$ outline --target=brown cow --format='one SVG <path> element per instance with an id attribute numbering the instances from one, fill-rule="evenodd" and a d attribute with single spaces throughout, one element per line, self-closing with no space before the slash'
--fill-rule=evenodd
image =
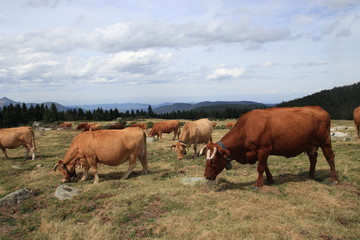
<path id="1" fill-rule="evenodd" d="M 128 127 L 138 127 L 146 130 L 148 126 L 146 123 L 138 123 L 136 124 L 132 124 Z"/>
<path id="2" fill-rule="evenodd" d="M 169 133 L 174 132 L 174 134 L 173 141 L 177 135 L 177 139 L 179 139 L 180 131 L 180 122 L 177 120 L 166 120 L 168 121 L 155 122 L 149 134 L 149 136 L 153 137 L 157 136 L 157 139 L 162 138 L 162 133 Z"/>
<path id="3" fill-rule="evenodd" d="M 84 167 L 84 172 L 81 181 L 87 180 L 88 172 L 91 167 L 94 171 L 94 184 L 99 182 L 97 163 L 101 163 L 110 166 L 116 166 L 129 160 L 129 167 L 126 173 L 125 172 L 121 179 L 126 179 L 136 166 L 136 160 L 138 157 L 143 167 L 142 171 L 146 174 L 148 170 L 148 165 L 146 141 L 146 134 L 141 128 L 128 128 L 120 131 L 116 130 L 102 130 L 91 132 L 84 132 L 75 137 L 63 160 L 59 160 L 58 163 L 54 167 L 54 172 L 58 166 L 63 178 L 62 182 L 74 181 L 76 176 L 75 166 L 80 165 Z"/>
<path id="4" fill-rule="evenodd" d="M 25 157 L 26 159 L 28 157 L 30 150 L 32 153 L 32 160 L 36 159 L 35 158 L 36 145 L 35 142 L 35 136 L 33 131 L 31 127 L 18 127 L 16 128 L 0 129 L 0 148 L 3 152 L 5 156 L 6 159 L 10 159 L 9 158 L 7 154 L 6 149 L 14 149 L 20 147 L 18 146 L 22 146 L 26 148 L 26 152 Z"/>
<path id="5" fill-rule="evenodd" d="M 118 123 L 116 124 L 111 125 L 107 128 L 110 129 L 124 129 L 125 127 L 125 125 L 123 124 Z"/>
<path id="6" fill-rule="evenodd" d="M 88 126 L 88 122 L 82 122 L 84 123 L 80 123 L 78 124 L 76 129 L 78 130 L 83 129 L 87 124 Z"/>
<path id="7" fill-rule="evenodd" d="M 85 127 L 84 125 L 83 132 L 88 131 L 95 131 L 101 129 L 101 125 L 97 123 L 93 123 L 91 124 L 87 124 Z"/>
<path id="8" fill-rule="evenodd" d="M 230 160 L 235 160 L 242 164 L 254 164 L 257 162 L 258 177 L 255 186 L 256 188 L 263 186 L 263 174 L 265 170 L 268 182 L 273 182 L 273 178 L 268 168 L 267 161 L 269 155 L 275 155 L 288 157 L 294 157 L 304 152 L 308 154 L 310 161 L 309 177 L 315 179 L 315 169 L 317 158 L 317 151 L 320 146 L 326 158 L 331 170 L 331 180 L 334 184 L 338 183 L 334 160 L 334 154 L 331 146 L 330 129 L 330 116 L 325 110 L 319 107 L 295 107 L 293 108 L 272 108 L 261 110 L 254 110 L 241 116 L 234 127 L 216 143 L 208 143 L 206 146 L 206 168 L 204 174 L 205 178 L 212 180 L 221 172 Z"/>
<path id="9" fill-rule="evenodd" d="M 62 123 L 57 126 L 60 128 L 71 128 L 72 127 L 72 123 L 68 123 L 70 122 L 66 123 Z"/>
<path id="10" fill-rule="evenodd" d="M 353 113 L 353 117 L 355 125 L 357 130 L 357 135 L 359 139 L 360 137 L 360 106 L 356 108 L 355 108 Z"/>
<path id="11" fill-rule="evenodd" d="M 101 125 L 97 123 L 96 124 L 92 124 L 89 129 L 89 131 L 96 131 L 101 129 Z"/>
<path id="12" fill-rule="evenodd" d="M 186 153 L 186 148 L 190 148 L 191 145 L 194 144 L 194 152 L 195 156 L 197 152 L 197 144 L 201 143 L 205 143 L 205 144 L 212 140 L 212 131 L 214 124 L 213 122 L 206 118 L 205 118 L 194 121 L 188 121 L 184 126 L 178 142 L 175 144 L 171 146 L 171 150 L 174 146 L 178 154 L 178 160 L 182 159 Z"/>
<path id="13" fill-rule="evenodd" d="M 235 123 L 236 122 L 228 122 L 226 125 L 227 128 L 231 128 L 234 127 Z"/>

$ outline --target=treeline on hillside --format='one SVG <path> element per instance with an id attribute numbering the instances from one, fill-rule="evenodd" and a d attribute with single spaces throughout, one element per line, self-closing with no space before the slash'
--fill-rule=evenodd
<path id="1" fill-rule="evenodd" d="M 57 123 L 67 121 L 111 121 L 119 119 L 151 118 L 174 119 L 186 119 L 193 120 L 203 118 L 205 117 L 219 119 L 236 118 L 250 110 L 247 109 L 231 108 L 226 108 L 221 111 L 180 111 L 160 114 L 156 114 L 149 104 L 148 111 L 140 110 L 134 110 L 123 112 L 121 112 L 117 109 L 103 110 L 101 107 L 92 111 L 89 110 L 85 111 L 81 108 L 77 109 L 69 109 L 66 111 L 59 111 L 54 103 L 50 107 L 44 106 L 44 104 L 27 107 L 24 102 L 22 105 L 18 104 L 15 105 L 11 104 L 0 109 L 0 127 L 2 128 L 13 127 L 31 124 L 36 121 L 41 121 L 47 123 Z"/>
<path id="2" fill-rule="evenodd" d="M 282 107 L 307 106 L 316 105 L 322 107 L 330 113 L 332 119 L 340 119 L 351 120 L 353 117 L 353 111 L 356 107 L 360 106 L 360 82 L 355 84 L 347 86 L 340 87 L 336 87 L 330 90 L 324 90 L 320 92 L 301 98 L 279 104 L 277 106 Z"/>

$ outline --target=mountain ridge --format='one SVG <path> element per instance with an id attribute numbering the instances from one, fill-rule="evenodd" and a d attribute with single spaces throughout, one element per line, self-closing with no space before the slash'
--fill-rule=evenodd
<path id="1" fill-rule="evenodd" d="M 73 109 L 80 108 L 84 110 L 92 110 L 96 109 L 101 108 L 105 110 L 116 109 L 123 112 L 133 110 L 142 110 L 147 111 L 149 106 L 150 105 L 155 113 L 159 114 L 168 112 L 187 111 L 199 108 L 220 105 L 234 105 L 249 106 L 247 105 L 256 106 L 267 106 L 267 104 L 260 103 L 251 101 L 202 101 L 204 102 L 190 103 L 170 103 L 168 102 L 154 105 L 142 103 L 123 103 L 101 104 L 77 105 L 71 105 L 65 106 L 55 102 L 32 103 L 25 103 L 27 107 L 38 105 L 44 104 L 44 106 L 50 107 L 52 103 L 54 103 L 59 111 L 65 111 L 69 109 Z M 14 101 L 6 97 L 0 98 L 0 108 L 11 104 L 15 105 L 18 104 L 22 105 L 24 103 Z"/>

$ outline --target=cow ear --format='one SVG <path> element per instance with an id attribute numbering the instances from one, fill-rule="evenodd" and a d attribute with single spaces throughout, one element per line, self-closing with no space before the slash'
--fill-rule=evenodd
<path id="1" fill-rule="evenodd" d="M 219 151 L 222 157 L 226 159 L 227 158 L 231 155 L 230 154 L 229 150 L 225 149 L 222 149 Z"/>

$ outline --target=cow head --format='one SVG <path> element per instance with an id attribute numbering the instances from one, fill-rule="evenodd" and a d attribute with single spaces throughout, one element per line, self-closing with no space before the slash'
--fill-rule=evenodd
<path id="1" fill-rule="evenodd" d="M 224 169 L 226 164 L 227 164 L 227 159 L 230 155 L 230 154 L 229 150 L 222 148 L 219 144 L 210 142 L 201 150 L 204 151 L 205 149 L 206 155 L 206 166 L 205 168 L 204 177 L 209 180 L 215 180 L 218 174 Z"/>
<path id="2" fill-rule="evenodd" d="M 65 182 L 70 182 L 75 181 L 77 176 L 76 173 L 75 168 L 75 164 L 69 163 L 71 164 L 64 164 L 60 159 L 57 164 L 56 164 L 53 169 L 55 172 L 58 167 L 63 177 L 62 182 L 67 183 Z"/>
<path id="3" fill-rule="evenodd" d="M 179 160 L 183 159 L 187 152 L 187 150 L 188 146 L 183 142 L 182 141 L 178 141 L 177 143 L 171 146 L 171 151 L 174 147 L 175 149 L 175 150 L 178 154 L 178 160 Z"/>

